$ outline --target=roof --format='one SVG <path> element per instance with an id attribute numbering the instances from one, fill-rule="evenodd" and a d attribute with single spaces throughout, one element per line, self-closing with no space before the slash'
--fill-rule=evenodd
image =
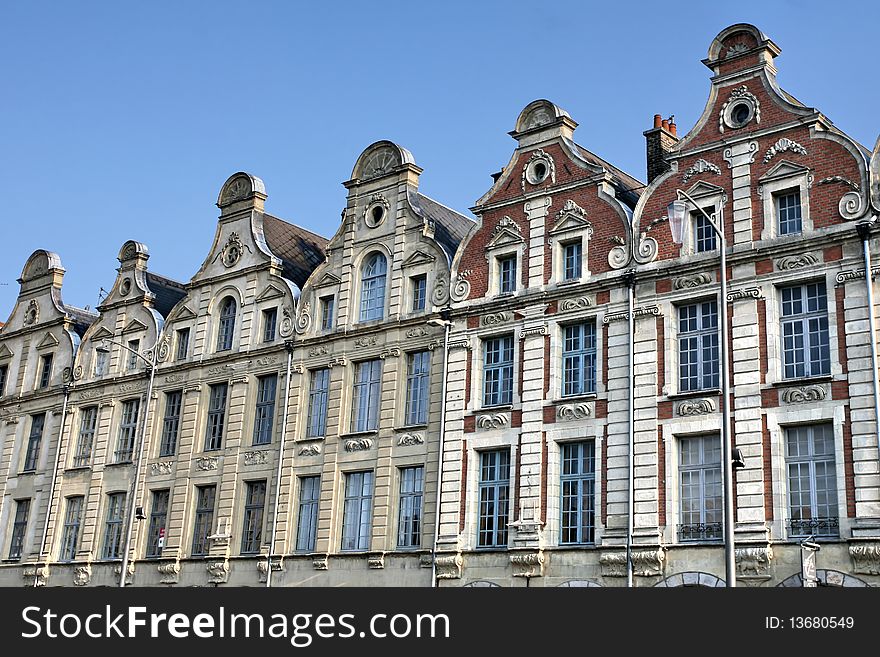
<path id="1" fill-rule="evenodd" d="M 148 284 L 151 292 L 155 293 L 155 308 L 160 312 L 163 317 L 167 317 L 171 310 L 186 294 L 185 285 L 168 278 L 148 271 L 146 274 Z"/>
<path id="2" fill-rule="evenodd" d="M 73 318 L 73 327 L 77 334 L 82 337 L 88 327 L 98 319 L 99 315 L 96 313 L 88 310 L 65 304 L 64 308 L 65 312 Z"/>
<path id="3" fill-rule="evenodd" d="M 264 213 L 263 229 L 266 242 L 273 254 L 282 260 L 284 277 L 292 281 L 301 289 L 309 276 L 317 266 L 324 262 L 328 239 L 299 226 L 287 222 L 271 215 Z"/>
<path id="4" fill-rule="evenodd" d="M 634 195 L 635 199 L 631 199 L 633 207 L 645 184 L 639 180 L 583 147 L 577 144 L 573 144 L 569 141 L 577 150 L 578 154 L 590 163 L 604 168 L 611 173 L 614 179 L 613 183 L 622 194 L 623 200 L 627 200 L 627 196 Z"/>
<path id="5" fill-rule="evenodd" d="M 475 224 L 475 221 L 455 211 L 420 193 L 413 193 L 409 198 L 411 204 L 420 214 L 434 221 L 434 238 L 447 254 L 451 262 L 459 245 Z"/>

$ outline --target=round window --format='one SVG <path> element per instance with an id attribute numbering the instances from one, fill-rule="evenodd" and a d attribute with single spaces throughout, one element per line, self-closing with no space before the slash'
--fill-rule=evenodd
<path id="1" fill-rule="evenodd" d="M 743 102 L 734 106 L 731 116 L 734 123 L 740 125 L 745 125 L 751 117 L 751 110 L 749 106 Z"/>
<path id="2" fill-rule="evenodd" d="M 371 203 L 365 209 L 363 215 L 365 224 L 370 228 L 374 228 L 380 225 L 385 219 L 388 213 L 388 202 L 383 197 L 377 198 L 375 196 Z"/>
<path id="3" fill-rule="evenodd" d="M 530 164 L 527 170 L 526 175 L 528 182 L 534 185 L 538 185 L 546 180 L 550 174 L 550 170 L 549 163 L 543 159 L 537 159 Z"/>

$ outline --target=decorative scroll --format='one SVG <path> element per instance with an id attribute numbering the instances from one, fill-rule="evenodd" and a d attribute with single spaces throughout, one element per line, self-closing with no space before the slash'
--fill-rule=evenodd
<path id="1" fill-rule="evenodd" d="M 591 416 L 592 412 L 590 406 L 587 402 L 581 402 L 579 403 L 562 405 L 557 408 L 557 418 L 562 421 L 571 421 L 585 419 Z"/>
<path id="2" fill-rule="evenodd" d="M 510 418 L 508 414 L 502 413 L 496 413 L 498 414 L 483 415 L 479 416 L 476 421 L 476 424 L 479 429 L 490 430 L 504 428 L 510 424 Z"/>
<path id="3" fill-rule="evenodd" d="M 768 149 L 763 159 L 763 163 L 766 164 L 770 162 L 774 156 L 782 152 L 789 151 L 802 155 L 807 155 L 806 149 L 800 144 L 785 137 L 782 137 Z"/>
<path id="4" fill-rule="evenodd" d="M 791 388 L 784 389 L 781 394 L 781 399 L 783 403 L 790 404 L 799 404 L 817 402 L 826 400 L 827 392 L 825 387 L 814 385 Z"/>
<path id="5" fill-rule="evenodd" d="M 678 406 L 678 416 L 696 416 L 713 413 L 717 409 L 714 400 L 706 398 L 701 399 L 685 401 Z"/>
<path id="6" fill-rule="evenodd" d="M 695 175 L 701 174 L 708 171 L 721 176 L 721 171 L 718 166 L 705 160 L 705 159 L 700 158 L 690 167 L 686 170 L 682 178 L 682 183 L 686 183 L 691 178 Z"/>
<path id="7" fill-rule="evenodd" d="M 373 447 L 374 441 L 369 438 L 362 438 L 360 439 L 351 439 L 345 441 L 344 446 L 345 451 L 350 452 L 363 451 L 371 449 Z"/>
<path id="8" fill-rule="evenodd" d="M 673 288 L 677 290 L 688 289 L 694 288 L 711 283 L 713 278 L 708 274 L 703 272 L 692 275 L 679 277 L 674 280 L 673 284 Z"/>
<path id="9" fill-rule="evenodd" d="M 776 261 L 777 270 L 790 270 L 813 266 L 818 263 L 818 259 L 813 253 L 805 253 L 796 255 L 783 257 Z"/>

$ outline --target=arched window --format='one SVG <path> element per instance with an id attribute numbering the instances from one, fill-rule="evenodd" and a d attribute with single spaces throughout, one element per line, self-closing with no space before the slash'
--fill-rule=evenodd
<path id="1" fill-rule="evenodd" d="M 366 259 L 362 269 L 362 275 L 360 309 L 360 321 L 383 319 L 384 314 L 385 294 L 387 269 L 387 259 L 380 253 L 374 253 Z"/>
<path id="2" fill-rule="evenodd" d="M 232 348 L 237 306 L 236 302 L 230 295 L 221 301 L 219 320 L 219 324 L 217 342 L 217 351 L 224 351 Z"/>

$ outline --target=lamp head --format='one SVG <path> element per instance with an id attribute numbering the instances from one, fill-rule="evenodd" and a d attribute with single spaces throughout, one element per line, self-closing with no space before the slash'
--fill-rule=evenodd
<path id="1" fill-rule="evenodd" d="M 99 343 L 95 348 L 98 353 L 106 354 L 110 352 L 109 343 L 105 340 Z"/>
<path id="2" fill-rule="evenodd" d="M 732 466 L 734 470 L 739 469 L 745 468 L 744 456 L 740 448 L 734 448 L 732 456 Z"/>
<path id="3" fill-rule="evenodd" d="M 682 236 L 684 221 L 686 210 L 686 203 L 680 199 L 676 199 L 669 204 L 667 208 L 667 215 L 669 219 L 672 237 L 673 241 L 678 245 L 682 245 Z"/>

